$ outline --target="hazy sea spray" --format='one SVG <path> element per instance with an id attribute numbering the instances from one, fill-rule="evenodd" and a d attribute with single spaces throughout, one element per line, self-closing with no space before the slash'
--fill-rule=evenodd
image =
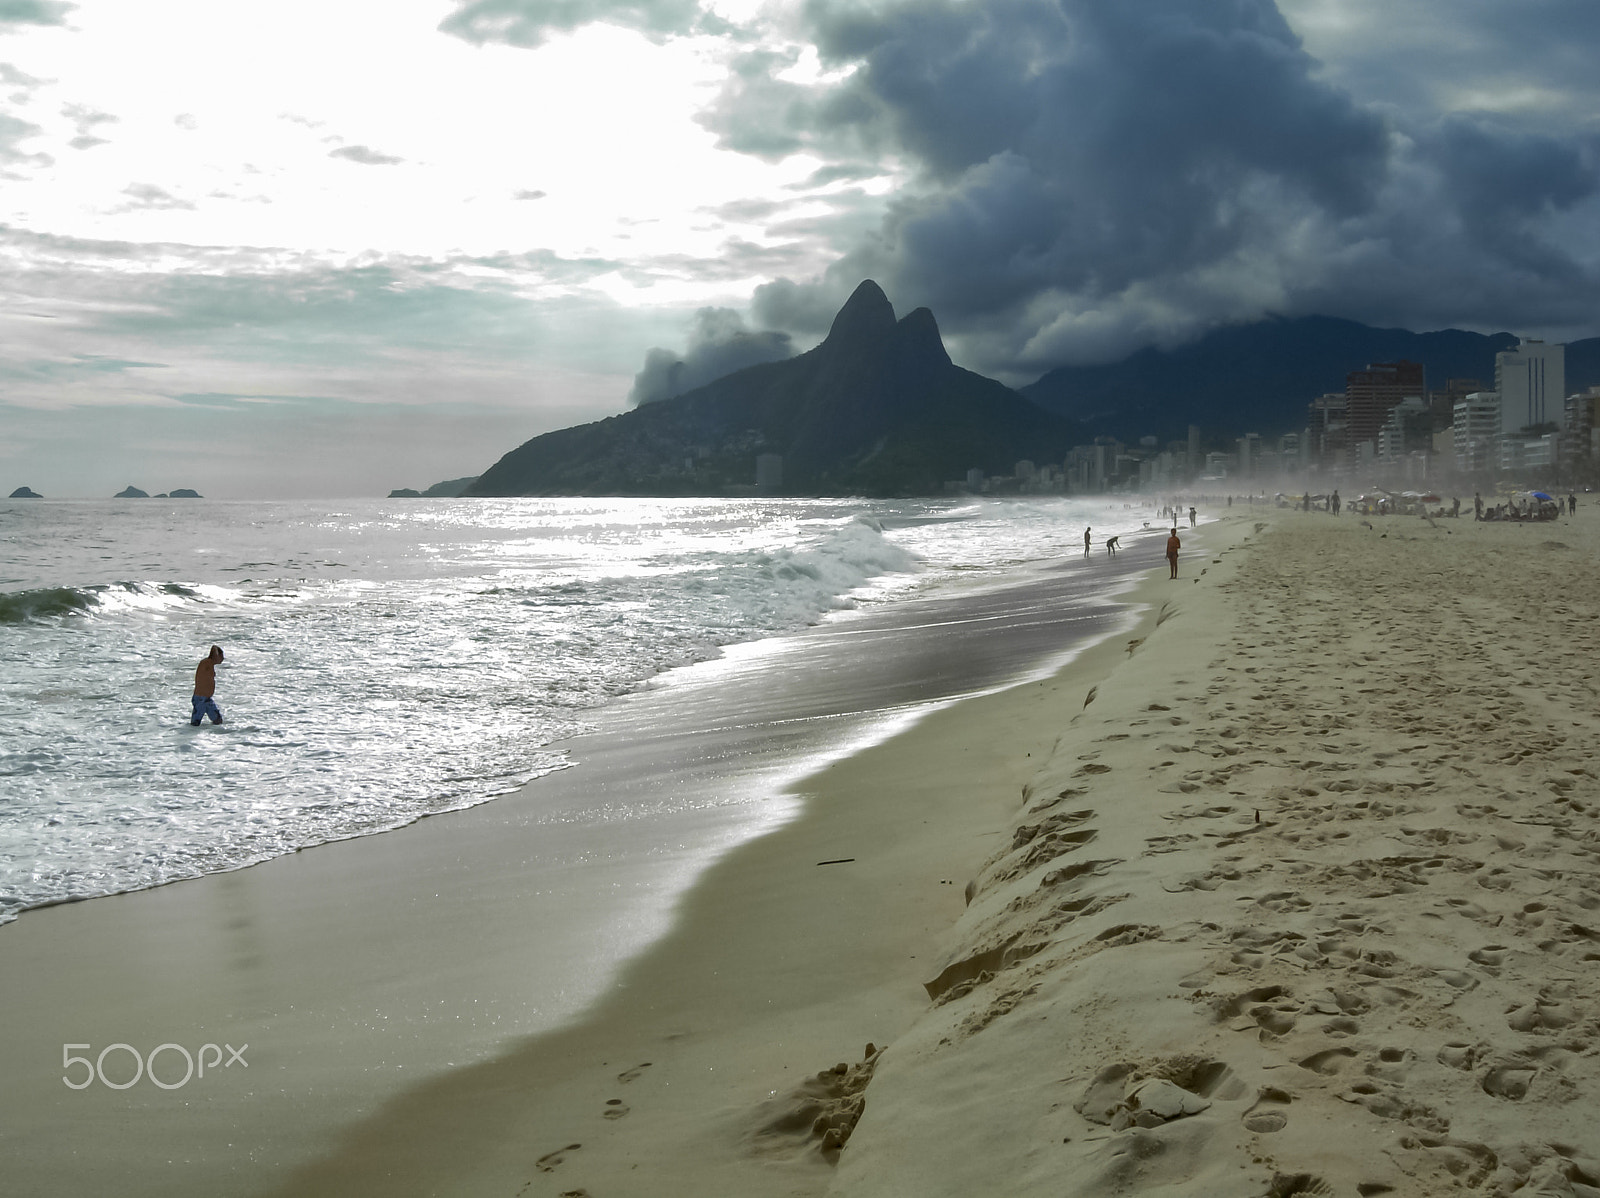
<path id="1" fill-rule="evenodd" d="M 50 504 L 0 510 L 18 586 L 0 600 L 0 920 L 27 905 L 129 889 L 248 864 L 304 846 L 396 827 L 426 814 L 473 805 L 565 763 L 549 744 L 584 729 L 588 711 L 665 669 L 715 654 L 718 646 L 797 628 L 840 606 L 934 584 L 950 572 L 1056 552 L 1081 532 L 1063 507 L 986 504 L 554 500 L 348 504 L 204 504 L 173 514 L 154 505 Z M 196 731 L 187 726 L 190 673 L 210 642 L 227 646 L 217 697 L 229 723 Z"/>

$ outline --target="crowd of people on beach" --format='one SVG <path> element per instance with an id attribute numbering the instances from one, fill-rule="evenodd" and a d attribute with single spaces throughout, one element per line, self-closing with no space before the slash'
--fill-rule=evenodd
<path id="1" fill-rule="evenodd" d="M 1326 494 L 1303 493 L 1299 498 L 1278 494 L 1273 502 L 1278 508 L 1292 508 L 1306 512 L 1319 511 L 1338 516 L 1343 509 L 1362 517 L 1379 516 L 1415 515 L 1427 518 L 1459 518 L 1463 507 L 1460 497 L 1452 497 L 1447 505 L 1441 495 L 1429 493 L 1381 491 L 1362 495 L 1345 503 L 1336 489 Z M 1513 493 L 1500 502 L 1486 505 L 1480 493 L 1474 493 L 1473 516 L 1478 521 L 1510 520 L 1515 521 L 1546 520 L 1576 513 L 1577 499 L 1575 491 L 1562 498 L 1539 490 Z M 1239 500 L 1248 503 L 1266 502 L 1252 495 Z M 1235 497 L 1229 496 L 1229 507 Z"/>

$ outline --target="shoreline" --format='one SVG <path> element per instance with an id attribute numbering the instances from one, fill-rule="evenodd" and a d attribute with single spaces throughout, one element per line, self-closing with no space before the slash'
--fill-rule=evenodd
<path id="1" fill-rule="evenodd" d="M 595 953 L 574 928 L 606 923 L 592 911 L 553 907 L 544 887 L 566 870 L 584 870 L 586 900 L 640 908 L 646 915 L 607 934 L 646 943 L 679 918 L 671 885 L 653 900 L 628 871 L 594 865 L 614 834 L 595 827 L 590 844 L 529 874 L 517 848 L 550 812 L 539 809 L 558 787 L 601 791 L 572 801 L 613 803 L 598 775 L 577 769 L 582 787 L 540 779 L 539 805 L 508 797 L 382 835 L 324 845 L 250 868 L 148 890 L 32 911 L 0 934 L 1 994 L 13 1014 L 0 1044 L 12 1079 L 4 1141 L 17 1179 L 47 1194 L 111 1183 L 122 1193 L 252 1193 L 289 1165 L 333 1151 L 342 1127 L 373 1112 L 360 1095 L 392 1093 L 413 1068 L 453 1077 L 474 1057 L 441 1059 L 431 1070 L 418 1052 L 436 1042 L 506 1044 L 530 1003 L 563 1002 L 568 1020 L 609 984 L 603 975 L 569 976 L 552 962 Z M 916 635 L 904 661 L 860 648 L 893 630 L 853 620 L 836 653 L 883 676 L 858 695 L 869 706 L 899 686 L 918 692 L 922 677 L 963 677 L 962 661 L 1004 647 L 1025 662 L 1068 616 L 1016 606 L 1021 595 L 992 591 L 964 609 L 972 627 L 945 628 L 938 653 Z M 64 1091 L 60 1062 L 37 1046 L 57 1041 L 198 1047 L 203 1043 L 251 1043 L 250 1064 L 169 1097 L 149 1089 Z M 625 776 L 676 759 L 642 696 L 611 742 Z M 731 724 L 712 713 L 683 729 L 701 772 L 713 781 L 725 773 Z M 1100 570 L 1062 573 L 1041 596 L 1103 585 Z M 671 841 L 643 846 L 667 870 L 700 868 Z M 168 1156 L 171 1167 L 138 1171 L 133 1161 L 155 1150 Z M 806 684 L 821 694 L 844 680 L 834 670 Z M 767 746 L 779 759 L 794 744 L 792 728 Z M 1121 609 L 1091 594 L 1090 611 Z M 637 950 L 620 942 L 603 948 L 626 957 Z M 528 940 L 530 914 L 541 923 L 540 939 Z M 219 1161 L 209 1146 L 236 1146 Z M 704 818 L 724 819 L 713 803 Z"/>
<path id="2" fill-rule="evenodd" d="M 268 1193 L 285 1196 L 468 1194 L 800 1195 L 824 1192 L 834 1175 L 832 1159 L 818 1151 L 806 1085 L 815 1072 L 863 1061 L 866 1044 L 889 1045 L 927 1009 L 926 981 L 935 975 L 952 926 L 965 908 L 964 887 L 1011 817 L 1053 731 L 1057 704 L 1115 671 L 1127 637 L 1153 625 L 1166 580 L 1154 565 L 1120 598 L 1134 613 L 1134 627 L 1109 634 L 1044 679 L 1025 682 L 939 707 L 908 728 L 799 781 L 800 815 L 774 832 L 737 847 L 698 878 L 670 932 L 625 970 L 612 993 L 580 1019 L 495 1060 L 444 1075 L 408 1093 L 343 1138 L 339 1149 Z M 1223 526 L 1205 525 L 1215 543 Z"/>
<path id="3" fill-rule="evenodd" d="M 274 1194 L 843 1195 L 1250 1195 L 1600 1195 L 1600 1008 L 1592 997 L 1600 959 L 1600 786 L 1591 753 L 1600 736 L 1600 520 L 1593 509 L 1552 527 L 1246 511 L 1205 529 L 1176 586 L 1152 570 L 1137 590 L 1151 601 L 1137 627 L 1088 651 L 1053 678 L 964 702 L 803 782 L 803 817 L 721 860 L 686 899 L 682 920 L 581 1023 L 407 1094 Z"/>

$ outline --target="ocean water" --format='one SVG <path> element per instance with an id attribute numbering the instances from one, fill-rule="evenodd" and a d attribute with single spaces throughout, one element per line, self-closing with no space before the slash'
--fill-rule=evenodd
<path id="1" fill-rule="evenodd" d="M 392 829 L 430 814 L 475 805 L 569 763 L 558 742 L 588 729 L 596 709 L 671 669 L 715 656 L 719 649 L 947 588 L 1000 585 L 1021 566 L 1082 554 L 1082 531 L 1133 533 L 1152 517 L 1118 503 L 1046 498 L 1014 501 L 600 500 L 404 500 L 343 502 L 0 502 L 0 923 L 30 906 L 125 891 L 251 864 L 306 846 Z M 189 726 L 193 668 L 214 641 L 227 651 L 216 689 L 225 724 Z"/>

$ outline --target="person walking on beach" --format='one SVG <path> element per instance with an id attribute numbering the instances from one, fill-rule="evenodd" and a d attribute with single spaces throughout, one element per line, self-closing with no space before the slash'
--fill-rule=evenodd
<path id="1" fill-rule="evenodd" d="M 1091 534 L 1091 528 L 1086 526 L 1084 534 L 1084 555 L 1086 559 L 1090 556 Z"/>
<path id="2" fill-rule="evenodd" d="M 1332 494 L 1331 499 L 1331 511 L 1334 516 L 1338 516 L 1341 508 L 1341 500 L 1338 491 L 1335 489 Z"/>
<path id="3" fill-rule="evenodd" d="M 1191 505 L 1188 510 L 1189 524 L 1190 529 L 1194 528 L 1196 523 L 1197 509 Z"/>
<path id="4" fill-rule="evenodd" d="M 1178 576 L 1177 571 L 1178 552 L 1181 546 L 1177 528 L 1173 526 L 1166 545 L 1166 554 L 1171 571 L 1170 578 L 1175 580 Z"/>
<path id="5" fill-rule="evenodd" d="M 199 662 L 195 674 L 192 702 L 191 726 L 199 726 L 207 715 L 215 726 L 223 723 L 223 716 L 214 701 L 216 665 L 224 660 L 224 653 L 220 646 L 213 644 L 207 656 Z"/>
<path id="6" fill-rule="evenodd" d="M 1483 518 L 1484 505 L 1481 497 L 1481 493 L 1475 492 L 1474 498 L 1475 520 L 1481 521 Z"/>

